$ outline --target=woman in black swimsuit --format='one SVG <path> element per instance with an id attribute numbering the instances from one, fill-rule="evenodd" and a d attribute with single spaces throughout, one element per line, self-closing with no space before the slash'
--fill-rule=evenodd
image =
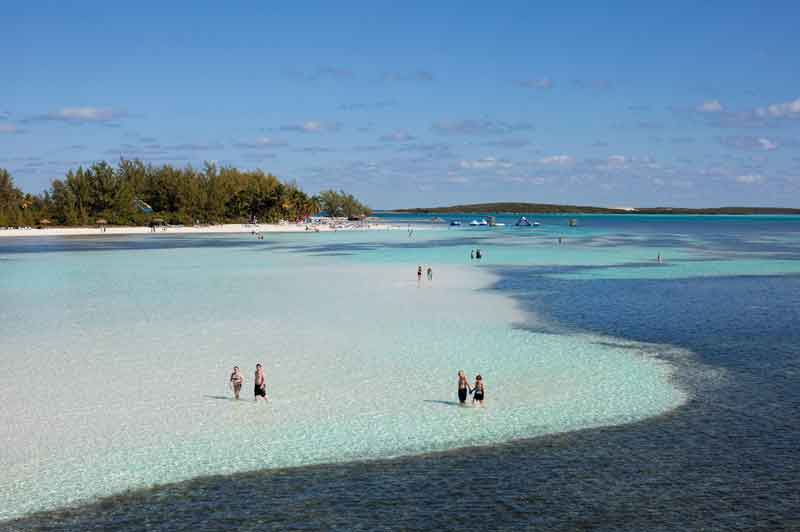
<path id="1" fill-rule="evenodd" d="M 467 379 L 463 370 L 458 371 L 458 394 L 459 402 L 462 406 L 465 404 L 468 394 L 469 388 L 469 384 Z"/>
<path id="2" fill-rule="evenodd" d="M 244 378 L 240 371 L 239 367 L 235 366 L 232 373 L 230 377 L 230 383 L 235 395 L 235 399 L 240 399 L 240 393 L 244 380 Z"/>
<path id="3" fill-rule="evenodd" d="M 479 406 L 483 406 L 485 389 L 482 377 L 479 373 L 476 377 L 475 384 L 472 390 L 473 394 L 473 404 L 477 403 Z"/>

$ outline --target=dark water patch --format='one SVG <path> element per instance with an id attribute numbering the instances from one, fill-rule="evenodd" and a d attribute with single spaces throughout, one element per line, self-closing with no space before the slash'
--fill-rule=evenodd
<path id="1" fill-rule="evenodd" d="M 265 244 L 264 242 L 249 238 L 235 237 L 228 235 L 213 236 L 179 235 L 161 235 L 156 234 L 147 236 L 129 235 L 98 236 L 84 237 L 85 236 L 15 238 L 9 242 L 0 242 L 0 253 L 7 254 L 22 254 L 68 252 L 97 252 L 127 250 L 153 250 L 199 248 L 232 248 L 255 247 Z"/>
<path id="2" fill-rule="evenodd" d="M 77 508 L 37 514 L 5 524 L 8 530 L 24 531 L 233 530 L 445 530 L 480 528 L 490 530 L 606 530 L 610 531 L 737 530 L 797 530 L 800 525 L 800 497 L 796 488 L 797 468 L 767 469 L 758 453 L 747 453 L 748 460 L 742 464 L 707 454 L 693 454 L 699 448 L 713 447 L 715 455 L 723 455 L 741 446 L 709 431 L 698 432 L 686 422 L 694 405 L 645 423 L 576 432 L 494 446 L 392 460 L 319 466 L 212 477 L 129 493 Z M 720 409 L 721 422 L 731 421 L 726 412 Z M 732 483 L 730 467 L 736 471 Z"/>

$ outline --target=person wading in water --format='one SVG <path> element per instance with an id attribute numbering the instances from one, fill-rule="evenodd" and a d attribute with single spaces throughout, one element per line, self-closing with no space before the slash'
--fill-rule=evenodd
<path id="1" fill-rule="evenodd" d="M 254 384 L 254 400 L 257 401 L 260 396 L 265 402 L 269 399 L 267 397 L 266 388 L 265 375 L 261 364 L 260 363 L 256 365 Z"/>

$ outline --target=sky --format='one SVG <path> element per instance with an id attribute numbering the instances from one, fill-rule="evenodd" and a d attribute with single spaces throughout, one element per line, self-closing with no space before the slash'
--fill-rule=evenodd
<path id="1" fill-rule="evenodd" d="M 800 2 L 515 2 L 386 1 L 350 2 L 159 2 L 21 1 L 5 0 L 0 21 L 0 163 L 26 192 L 39 193 L 72 167 L 135 157 L 149 163 L 202 166 L 204 160 L 249 169 L 260 168 L 313 193 L 330 188 L 345 189 L 377 209 L 498 201 L 520 201 L 617 206 L 800 206 Z"/>

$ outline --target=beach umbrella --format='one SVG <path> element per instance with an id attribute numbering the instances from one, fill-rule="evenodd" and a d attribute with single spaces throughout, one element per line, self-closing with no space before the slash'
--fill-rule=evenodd
<path id="1" fill-rule="evenodd" d="M 102 218 L 98 218 L 97 220 L 96 218 L 96 224 L 99 225 L 104 225 L 108 224 L 108 222 L 107 220 Z"/>
<path id="2" fill-rule="evenodd" d="M 40 225 L 50 225 L 52 222 L 48 219 L 41 219 L 39 222 Z"/>

